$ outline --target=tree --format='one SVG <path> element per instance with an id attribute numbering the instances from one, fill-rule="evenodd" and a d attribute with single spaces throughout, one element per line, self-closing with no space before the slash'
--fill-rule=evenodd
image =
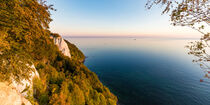
<path id="1" fill-rule="evenodd" d="M 210 0 L 148 0 L 146 6 L 149 10 L 153 5 L 162 4 L 160 5 L 164 6 L 164 11 L 163 9 L 162 14 L 170 13 L 170 19 L 172 23 L 172 25 L 177 26 L 187 26 L 198 31 L 203 35 L 200 39 L 199 41 L 191 42 L 190 43 L 190 44 L 186 46 L 189 50 L 189 55 L 193 55 L 195 57 L 193 61 L 194 62 L 198 63 L 203 70 L 207 74 L 204 76 L 210 78 L 208 75 L 209 73 L 210 75 L 210 31 L 209 33 L 210 27 Z"/>
<path id="2" fill-rule="evenodd" d="M 39 39 L 40 41 L 43 40 L 41 39 L 46 40 L 48 36 L 47 28 L 48 30 L 48 25 L 51 21 L 49 9 L 52 9 L 51 6 L 46 5 L 45 1 L 39 0 L 0 0 L 0 80 L 5 81 L 11 81 L 11 78 L 15 79 L 18 83 L 21 79 L 28 79 L 27 73 L 28 75 L 31 71 L 30 65 L 32 64 L 30 54 L 29 52 L 33 52 L 33 46 L 35 46 L 34 41 L 34 40 Z"/>

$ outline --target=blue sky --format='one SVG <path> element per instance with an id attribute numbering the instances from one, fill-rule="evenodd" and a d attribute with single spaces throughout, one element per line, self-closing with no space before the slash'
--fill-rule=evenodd
<path id="1" fill-rule="evenodd" d="M 50 30 L 54 32 L 58 33 L 64 36 L 139 36 L 170 37 L 174 37 L 189 38 L 200 37 L 200 33 L 187 27 L 175 27 L 170 25 L 169 16 L 167 15 L 161 15 L 161 11 L 164 9 L 160 6 L 156 6 L 150 10 L 146 10 L 145 5 L 147 0 L 48 0 L 49 4 L 54 4 L 54 8 L 58 10 L 52 13 L 53 22 L 50 25 Z"/>

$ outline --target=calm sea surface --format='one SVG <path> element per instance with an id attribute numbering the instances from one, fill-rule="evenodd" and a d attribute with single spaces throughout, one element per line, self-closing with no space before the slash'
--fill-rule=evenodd
<path id="1" fill-rule="evenodd" d="M 183 47 L 191 40 L 165 39 L 158 39 L 136 38 L 138 39 L 130 38 L 66 38 L 71 42 L 77 45 L 83 52 L 87 57 L 85 64 L 87 67 L 98 75 L 100 80 L 119 98 L 120 105 L 210 105 L 210 83 L 206 82 L 201 82 L 198 80 L 203 79 L 204 73 L 199 67 L 199 66 L 193 63 L 192 62 L 193 57 L 187 54 L 187 49 Z"/>

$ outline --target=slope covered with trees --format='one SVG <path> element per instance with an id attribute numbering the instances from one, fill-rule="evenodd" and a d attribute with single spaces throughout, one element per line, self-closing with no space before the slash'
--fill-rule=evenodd
<path id="1" fill-rule="evenodd" d="M 50 39 L 51 32 L 48 30 L 50 21 L 52 21 L 50 17 L 50 13 L 49 9 L 54 9 L 41 0 L 0 0 L 0 82 L 6 82 L 4 81 L 11 82 L 13 78 L 14 80 L 20 83 L 22 79 L 26 79 L 30 78 L 28 74 L 33 71 L 30 69 L 30 65 L 34 64 L 38 72 L 39 72 L 40 78 L 34 79 L 33 85 L 33 95 L 29 95 L 27 98 L 31 101 L 32 104 L 36 104 L 45 105 L 49 104 L 58 105 L 115 105 L 117 102 L 117 98 L 110 92 L 108 88 L 104 86 L 99 80 L 96 74 L 92 72 L 82 63 L 85 57 L 83 53 L 74 45 L 66 41 L 72 55 L 71 59 L 68 57 L 63 55 L 54 44 L 52 39 Z"/>

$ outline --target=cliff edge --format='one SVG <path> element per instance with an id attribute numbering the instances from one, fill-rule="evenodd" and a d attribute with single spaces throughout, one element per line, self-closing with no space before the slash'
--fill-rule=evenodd
<path id="1" fill-rule="evenodd" d="M 55 44 L 56 45 L 57 45 L 59 49 L 64 55 L 69 57 L 70 59 L 71 57 L 70 50 L 67 44 L 64 39 L 60 36 L 57 35 L 56 37 L 53 33 L 50 37 L 52 40 L 53 38 L 53 40 Z"/>

